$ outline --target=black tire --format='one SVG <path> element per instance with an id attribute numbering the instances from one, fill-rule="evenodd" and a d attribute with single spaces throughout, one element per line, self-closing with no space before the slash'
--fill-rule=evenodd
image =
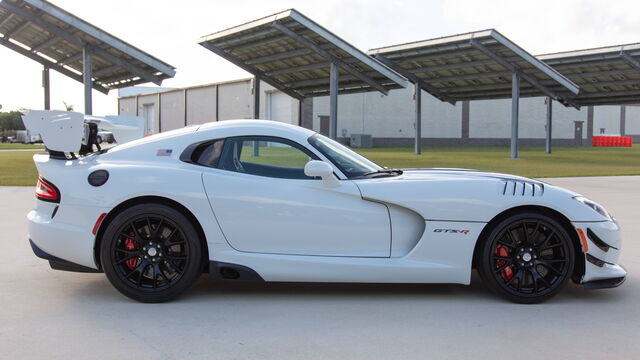
<path id="1" fill-rule="evenodd" d="M 490 290 L 514 302 L 530 304 L 545 301 L 558 293 L 572 276 L 575 260 L 575 249 L 570 237 L 564 227 L 557 221 L 550 217 L 540 213 L 532 212 L 523 212 L 508 217 L 496 225 L 481 245 L 480 249 L 478 270 L 483 281 Z"/>
<path id="2" fill-rule="evenodd" d="M 101 136 L 97 136 L 97 143 L 100 144 L 103 142 Z"/>
<path id="3" fill-rule="evenodd" d="M 198 233 L 190 221 L 183 215 L 171 207 L 159 204 L 140 204 L 127 209 L 118 214 L 105 230 L 100 249 L 102 267 L 111 284 L 123 294 L 138 301 L 149 303 L 165 302 L 176 298 L 191 286 L 201 273 L 202 265 L 202 247 Z"/>

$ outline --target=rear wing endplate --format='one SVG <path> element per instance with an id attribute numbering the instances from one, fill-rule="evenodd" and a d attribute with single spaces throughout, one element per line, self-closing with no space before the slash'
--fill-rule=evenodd
<path id="1" fill-rule="evenodd" d="M 25 126 L 32 135 L 40 135 L 44 144 L 49 151 L 60 153 L 81 153 L 87 149 L 91 149 L 95 142 L 95 128 L 111 131 L 116 142 L 120 144 L 144 137 L 143 118 L 135 116 L 107 116 L 103 117 L 87 115 L 77 112 L 41 110 L 27 110 L 22 117 Z"/>

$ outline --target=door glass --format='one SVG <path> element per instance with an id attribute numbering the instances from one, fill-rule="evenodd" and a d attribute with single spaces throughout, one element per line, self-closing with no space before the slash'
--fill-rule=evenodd
<path id="1" fill-rule="evenodd" d="M 313 179 L 304 175 L 304 167 L 308 161 L 313 160 L 314 156 L 298 147 L 298 145 L 287 140 L 267 137 L 241 137 L 239 138 L 230 138 L 226 140 L 219 164 L 221 169 L 261 176 L 295 179 Z"/>

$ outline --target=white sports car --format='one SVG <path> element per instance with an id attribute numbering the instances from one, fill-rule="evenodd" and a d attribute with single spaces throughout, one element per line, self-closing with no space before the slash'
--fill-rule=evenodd
<path id="1" fill-rule="evenodd" d="M 214 279 L 232 281 L 399 283 L 469 283 L 474 267 L 491 290 L 521 304 L 539 302 L 556 294 L 571 279 L 589 289 L 615 287 L 623 283 L 627 272 L 618 263 L 621 241 L 619 225 L 603 207 L 575 193 L 542 182 L 516 176 L 459 169 L 386 169 L 336 142 L 310 130 L 273 121 L 235 120 L 192 126 L 136 140 L 96 153 L 57 151 L 48 144 L 49 152 L 33 156 L 39 172 L 36 208 L 28 214 L 28 236 L 37 256 L 49 260 L 52 269 L 104 272 L 112 285 L 126 296 L 144 302 L 166 302 L 184 292 L 205 271 Z"/>

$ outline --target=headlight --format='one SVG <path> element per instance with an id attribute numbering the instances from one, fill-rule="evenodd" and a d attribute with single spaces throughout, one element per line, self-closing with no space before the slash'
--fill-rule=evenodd
<path id="1" fill-rule="evenodd" d="M 612 216 L 605 208 L 598 204 L 586 198 L 581 196 L 576 196 L 578 197 L 574 197 L 574 199 L 582 203 L 598 213 L 609 220 L 613 220 Z"/>

